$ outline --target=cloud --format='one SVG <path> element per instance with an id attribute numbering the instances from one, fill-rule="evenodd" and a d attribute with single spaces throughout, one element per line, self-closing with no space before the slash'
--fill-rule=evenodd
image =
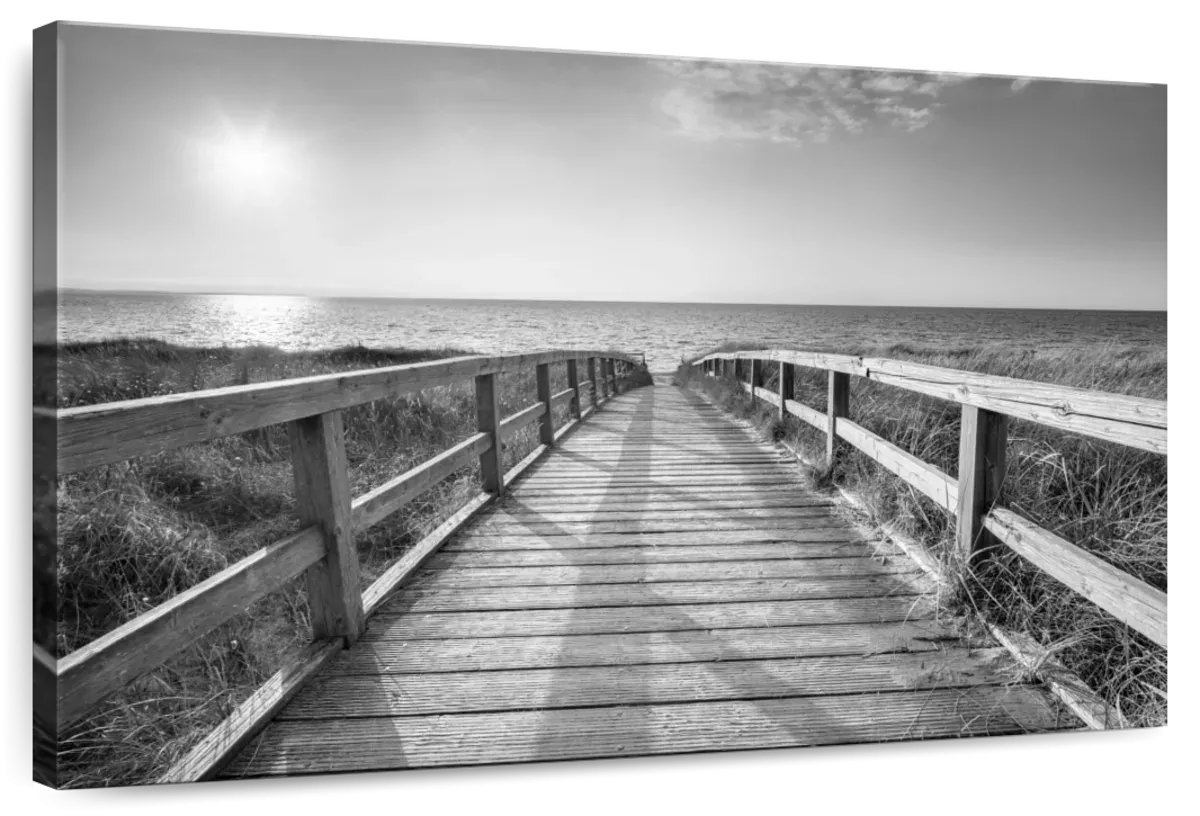
<path id="1" fill-rule="evenodd" d="M 1028 77 L 1019 77 L 1012 82 L 1011 87 L 1012 92 L 1019 93 L 1031 84 L 1034 80 Z"/>
<path id="2" fill-rule="evenodd" d="M 973 75 L 903 73 L 777 65 L 708 62 L 652 61 L 674 80 L 673 86 L 661 99 L 662 110 L 683 133 L 699 140 L 757 140 L 781 143 L 821 143 L 842 135 L 857 135 L 884 127 L 909 132 L 928 126 L 943 103 L 935 101 L 947 88 L 974 79 Z"/>

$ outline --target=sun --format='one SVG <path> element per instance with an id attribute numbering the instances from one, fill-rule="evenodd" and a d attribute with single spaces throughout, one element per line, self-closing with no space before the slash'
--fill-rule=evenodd
<path id="1" fill-rule="evenodd" d="M 211 137 L 197 141 L 200 176 L 219 191 L 240 199 L 251 198 L 261 199 L 276 196 L 282 192 L 294 170 L 295 162 L 288 145 L 265 125 L 238 128 L 227 122 Z"/>

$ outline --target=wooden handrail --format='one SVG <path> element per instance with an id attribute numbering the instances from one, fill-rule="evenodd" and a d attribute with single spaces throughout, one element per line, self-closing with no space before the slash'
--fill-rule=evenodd
<path id="1" fill-rule="evenodd" d="M 712 353 L 691 362 L 708 376 L 728 376 L 740 361 L 750 361 L 750 381 L 737 380 L 752 397 L 778 405 L 781 417 L 791 413 L 826 434 L 827 463 L 836 454 L 835 439 L 844 440 L 935 502 L 957 519 L 956 546 L 966 565 L 992 543 L 1001 543 L 1159 645 L 1167 647 L 1167 594 L 1115 567 L 999 505 L 999 487 L 1004 479 L 1007 420 L 1010 416 L 1166 455 L 1167 402 L 894 360 L 802 351 L 774 350 Z M 954 478 L 849 420 L 849 379 L 850 374 L 963 405 L 958 479 Z M 829 399 L 825 414 L 790 398 L 794 365 L 829 371 Z M 761 387 L 763 361 L 779 362 L 781 380 L 778 394 Z"/>
<path id="2" fill-rule="evenodd" d="M 455 529 L 503 492 L 505 482 L 519 473 L 605 400 L 593 399 L 590 409 L 579 411 L 580 388 L 594 388 L 595 378 L 579 384 L 576 360 L 587 359 L 591 373 L 598 363 L 607 380 L 617 362 L 636 364 L 636 356 L 617 352 L 550 351 L 500 357 L 471 357 L 203 391 L 62 410 L 34 408 L 34 430 L 39 449 L 34 464 L 35 478 L 55 478 L 45 471 L 56 460 L 61 474 L 282 423 L 288 423 L 301 531 L 251 555 L 56 662 L 57 724 L 60 733 L 106 696 L 175 655 L 258 600 L 306 572 L 315 645 L 243 707 L 235 729 L 240 740 L 331 653 L 332 644 L 347 645 L 362 632 L 367 614 Z M 449 449 L 357 498 L 350 498 L 341 410 L 380 398 L 471 379 L 475 381 L 479 431 Z M 482 464 L 483 491 L 362 592 L 353 535 L 383 520 L 423 492 L 477 460 Z M 507 418 L 500 419 L 498 375 L 536 365 L 540 402 Z M 500 454 L 506 437 L 540 417 L 542 444 L 521 464 L 505 475 Z M 549 365 L 568 362 L 571 387 L 554 394 L 549 393 Z M 575 419 L 558 431 L 553 428 L 553 408 L 571 400 Z M 606 398 L 616 391 L 617 383 L 606 383 Z M 223 755 L 228 752 L 208 746 L 202 752 Z M 57 457 L 49 455 L 57 438 Z M 204 757 L 191 759 L 205 767 Z"/>
<path id="3" fill-rule="evenodd" d="M 511 373 L 533 365 L 594 357 L 636 363 L 635 356 L 616 352 L 580 351 L 551 351 L 528 354 L 491 357 L 477 356 L 212 389 L 65 409 L 35 409 L 35 437 L 53 439 L 57 436 L 57 475 L 64 474 L 270 426 L 432 387 L 467 381 L 480 376 Z M 36 434 L 38 425 L 54 422 L 49 434 Z"/>
<path id="4" fill-rule="evenodd" d="M 709 360 L 731 361 L 759 359 L 854 375 L 949 401 L 970 405 L 1049 426 L 1158 453 L 1167 453 L 1167 405 L 1165 401 L 1115 394 L 889 359 L 784 350 L 716 353 L 692 361 L 694 366 Z"/>

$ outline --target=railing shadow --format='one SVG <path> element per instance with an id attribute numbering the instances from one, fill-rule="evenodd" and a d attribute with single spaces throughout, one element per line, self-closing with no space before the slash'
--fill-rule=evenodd
<path id="1" fill-rule="evenodd" d="M 763 701 L 788 696 L 784 688 L 777 694 L 764 694 L 764 689 L 779 687 L 778 675 L 770 670 L 776 663 L 764 661 L 761 656 L 731 647 L 728 641 L 711 637 L 712 624 L 695 618 L 684 610 L 683 605 L 654 591 L 655 583 L 645 569 L 647 561 L 626 562 L 643 567 L 639 575 L 624 579 L 642 585 L 650 594 L 637 606 L 653 610 L 656 631 L 682 653 L 669 662 L 701 665 L 715 662 L 713 655 L 718 654 L 721 665 L 737 661 L 743 670 L 735 676 L 730 673 L 718 680 L 709 673 L 709 681 L 724 683 L 725 692 L 705 695 L 705 701 L 735 701 L 753 706 L 763 718 L 771 718 L 771 710 Z M 565 674 L 537 704 L 541 712 L 538 721 L 542 730 L 531 759 L 551 759 L 561 756 L 561 729 L 555 725 L 572 721 L 575 716 L 569 709 L 579 705 L 578 673 Z M 522 521 L 517 522 L 532 535 L 562 537 L 579 540 L 577 535 L 536 510 L 520 503 L 518 496 L 512 496 L 505 508 L 522 507 L 525 513 L 535 517 L 536 528 Z M 604 469 L 631 475 L 650 474 L 651 458 L 630 455 L 643 449 L 639 442 L 627 438 L 622 442 L 613 467 Z M 593 521 L 602 520 L 606 506 L 620 504 L 623 512 L 638 506 L 646 508 L 651 505 L 644 492 L 614 494 L 609 491 L 602 495 L 592 512 Z M 655 391 L 641 396 L 635 409 L 629 413 L 629 423 L 640 422 L 650 429 L 654 427 L 659 400 Z M 678 704 L 694 701 L 677 699 L 656 700 L 653 694 L 644 694 L 629 704 Z M 785 730 L 798 744 L 809 731 L 774 720 L 774 725 Z M 572 606 L 561 637 L 571 637 L 581 610 Z M 571 566 L 574 549 L 557 547 L 556 552 Z M 648 722 L 640 736 L 647 743 L 654 737 Z M 708 632 L 711 639 L 704 645 L 695 639 L 696 632 Z M 619 659 L 605 663 L 620 665 L 636 665 L 637 658 L 629 660 Z M 588 566 L 586 561 L 574 560 L 574 567 Z M 559 450 L 557 456 L 572 456 L 572 451 Z M 742 515 L 734 511 L 727 511 L 735 518 Z M 731 447 L 724 440 L 717 447 Z M 757 522 L 752 517 L 741 516 L 752 523 Z M 763 620 L 763 626 L 773 626 L 772 622 Z"/>

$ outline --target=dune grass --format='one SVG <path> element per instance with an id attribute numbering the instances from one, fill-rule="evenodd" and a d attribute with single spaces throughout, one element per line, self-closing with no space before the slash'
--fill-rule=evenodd
<path id="1" fill-rule="evenodd" d="M 57 486 L 57 626 L 53 651 L 63 656 L 296 529 L 289 446 L 285 426 L 273 427 L 60 477 Z M 169 662 L 105 700 L 60 739 L 60 786 L 76 787 L 146 783 L 155 779 L 276 670 L 282 659 L 309 639 L 307 606 L 302 578 L 230 621 Z M 328 351 L 287 353 L 271 348 L 182 348 L 149 339 L 60 345 L 55 365 L 34 365 L 44 375 L 34 383 L 35 405 L 67 407 L 452 357 L 468 353 L 452 349 L 433 350 L 342 348 Z M 467 382 L 373 402 L 345 410 L 344 419 L 352 495 L 359 495 L 439 453 L 476 432 L 474 384 Z M 357 538 L 364 588 L 411 546 L 481 490 L 476 467 L 447 479 Z M 499 377 L 502 415 L 511 414 L 536 402 L 535 369 Z M 538 445 L 536 422 L 509 439 L 503 454 L 504 469 L 511 468 Z M 551 366 L 553 392 L 567 388 L 565 365 Z M 568 421 L 567 405 L 556 407 L 555 427 Z M 43 364 L 55 350 L 41 349 Z"/>
<path id="2" fill-rule="evenodd" d="M 1167 590 L 1167 457 L 1012 419 L 1009 426 L 1008 464 L 1001 502 L 1027 518 L 1156 587 Z M 946 600 L 950 608 L 1033 636 L 1135 725 L 1148 727 L 1167 723 L 1167 655 L 1163 650 L 1001 545 Z M 685 364 L 676 373 L 676 383 L 704 389 L 723 408 L 754 423 L 764 435 L 787 442 L 812 464 L 813 483 L 828 490 L 836 482 L 860 498 L 876 522 L 889 522 L 952 567 L 954 517 L 867 457 L 849 449 L 830 469 L 824 462 L 825 434 L 791 416 L 780 422 L 774 405 L 752 406 L 748 394 L 733 380 L 705 378 Z M 808 350 L 903 359 L 951 368 L 1165 400 L 1167 395 L 1166 350 L 1115 345 L 1050 351 L 1024 351 L 992 346 L 946 350 L 895 344 L 888 347 L 813 348 Z M 852 376 L 850 419 L 954 477 L 957 473 L 961 407 L 957 405 Z M 827 399 L 827 372 L 795 367 L 795 399 L 824 413 Z M 765 387 L 778 389 L 778 365 L 765 363 Z M 766 349 L 762 343 L 729 343 L 713 351 Z"/>

